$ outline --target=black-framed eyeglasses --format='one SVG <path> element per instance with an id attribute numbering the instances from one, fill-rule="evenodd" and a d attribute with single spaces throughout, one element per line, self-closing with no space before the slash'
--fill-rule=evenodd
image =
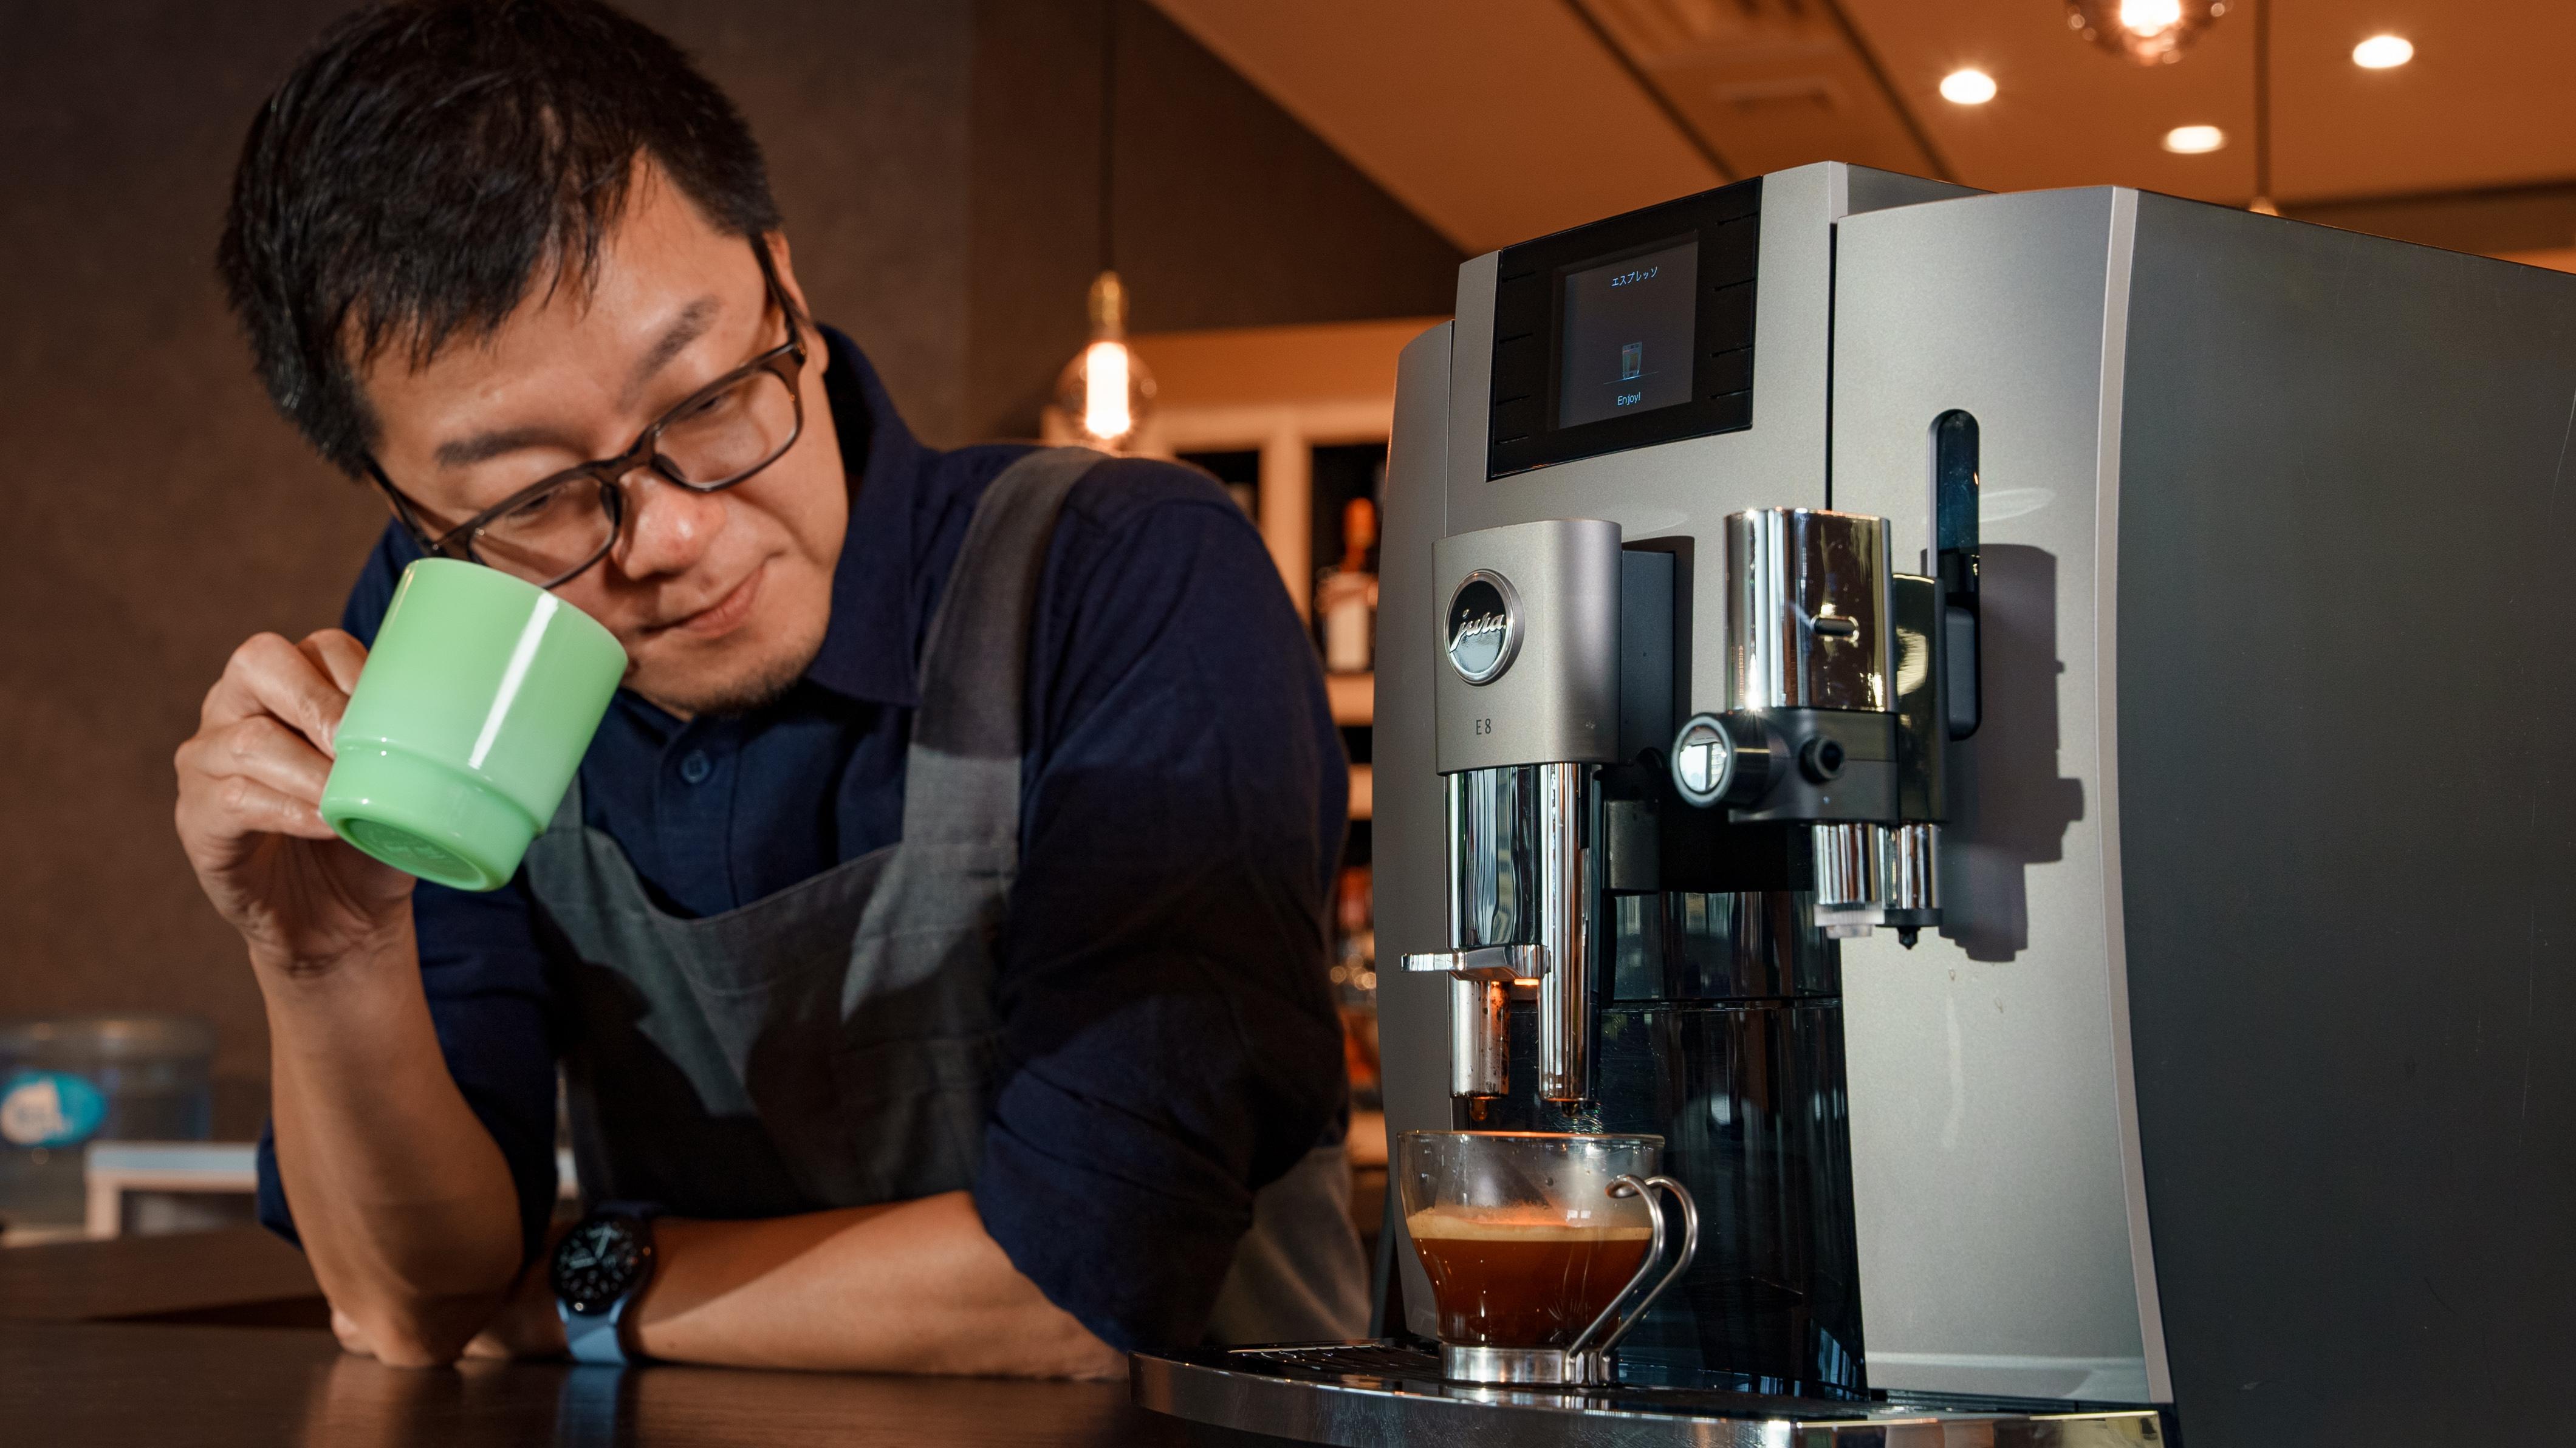
<path id="1" fill-rule="evenodd" d="M 562 470 L 522 489 L 436 537 L 423 528 L 417 506 L 393 484 L 371 456 L 366 469 L 418 544 L 431 554 L 481 563 L 551 590 L 584 572 L 613 550 L 623 528 L 625 478 L 641 468 L 672 485 L 701 493 L 715 493 L 745 481 L 781 458 L 802 434 L 803 415 L 800 376 L 807 357 L 802 330 L 761 238 L 751 242 L 772 305 L 787 323 L 787 340 L 694 392 L 646 428 L 624 453 Z"/>

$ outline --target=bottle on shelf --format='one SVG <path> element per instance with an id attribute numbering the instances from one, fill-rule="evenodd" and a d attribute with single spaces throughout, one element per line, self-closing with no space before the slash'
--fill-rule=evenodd
<path id="1" fill-rule="evenodd" d="M 1319 621 L 1326 670 L 1336 673 L 1364 673 L 1372 668 L 1374 620 L 1378 594 L 1377 579 L 1368 567 L 1368 553 L 1376 541 L 1377 522 L 1375 505 L 1366 498 L 1356 498 L 1345 507 L 1343 522 L 1344 551 L 1340 563 L 1319 573 L 1315 595 L 1315 614 Z"/>

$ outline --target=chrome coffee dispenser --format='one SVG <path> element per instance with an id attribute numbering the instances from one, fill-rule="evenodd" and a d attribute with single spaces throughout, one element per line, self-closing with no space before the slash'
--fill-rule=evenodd
<path id="1" fill-rule="evenodd" d="M 1377 898 L 1383 1058 L 1390 1128 L 1653 1132 L 1698 1203 L 1703 1235 L 1690 1271 L 1621 1340 L 1615 1387 L 1541 1391 L 1442 1381 L 1426 1283 L 1393 1219 L 1379 1341 L 1138 1356 L 1138 1398 L 1165 1411 L 1307 1441 L 2149 1443 L 2186 1435 L 2193 1448 L 2561 1437 L 2557 1390 L 2576 1341 L 2576 948 L 2555 906 L 2576 866 L 2567 757 L 2576 690 L 2545 644 L 2576 539 L 2576 277 L 2117 188 L 1998 196 L 1831 163 L 1779 173 L 1483 255 L 1462 266 L 1457 315 L 1404 352 L 1385 504 L 1375 765 Z"/>

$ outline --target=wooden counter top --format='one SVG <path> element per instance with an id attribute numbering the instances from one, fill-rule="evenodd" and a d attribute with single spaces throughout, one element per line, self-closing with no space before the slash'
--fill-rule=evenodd
<path id="1" fill-rule="evenodd" d="M 386 1445 L 495 1443 L 777 1445 L 872 1443 L 1027 1448 L 1248 1444 L 1272 1441 L 1217 1433 L 1132 1406 L 1126 1382 L 1071 1383 L 758 1372 L 659 1365 L 621 1373 L 549 1363 L 470 1362 L 451 1370 L 409 1371 L 344 1354 L 322 1327 L 231 1325 L 318 1317 L 321 1303 L 299 1253 L 253 1230 L 10 1249 L 0 1259 L 0 1425 L 43 1425 L 42 1440 L 114 1448 L 118 1445 Z"/>

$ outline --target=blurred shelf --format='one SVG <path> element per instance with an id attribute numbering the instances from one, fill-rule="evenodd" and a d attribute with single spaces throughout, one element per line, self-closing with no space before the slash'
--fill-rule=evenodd
<path id="1" fill-rule="evenodd" d="M 37 1224 L 19 1225 L 13 1224 L 0 1228 L 0 1249 L 44 1246 L 70 1242 L 81 1242 L 90 1239 L 86 1224 Z"/>
<path id="2" fill-rule="evenodd" d="M 1347 726 L 1367 726 L 1373 723 L 1374 673 L 1343 674 L 1327 673 L 1326 678 L 1332 716 L 1336 724 Z"/>
<path id="3" fill-rule="evenodd" d="M 84 1163 L 87 1190 L 86 1231 L 93 1238 L 117 1237 L 128 1229 L 129 1199 L 150 1196 L 248 1196 L 256 1191 L 255 1146 L 250 1143 L 103 1141 L 91 1144 Z"/>
<path id="4" fill-rule="evenodd" d="M 1349 818 L 1355 821 L 1372 819 L 1373 815 L 1373 769 L 1368 764 L 1355 764 L 1350 767 Z"/>
<path id="5" fill-rule="evenodd" d="M 100 1141 L 89 1146 L 85 1160 L 87 1207 L 83 1236 L 108 1239 L 126 1234 L 136 1200 L 157 1196 L 204 1197 L 250 1195 L 256 1191 L 255 1146 L 251 1143 Z M 557 1150 L 558 1195 L 572 1200 L 577 1191 L 570 1152 Z"/>

